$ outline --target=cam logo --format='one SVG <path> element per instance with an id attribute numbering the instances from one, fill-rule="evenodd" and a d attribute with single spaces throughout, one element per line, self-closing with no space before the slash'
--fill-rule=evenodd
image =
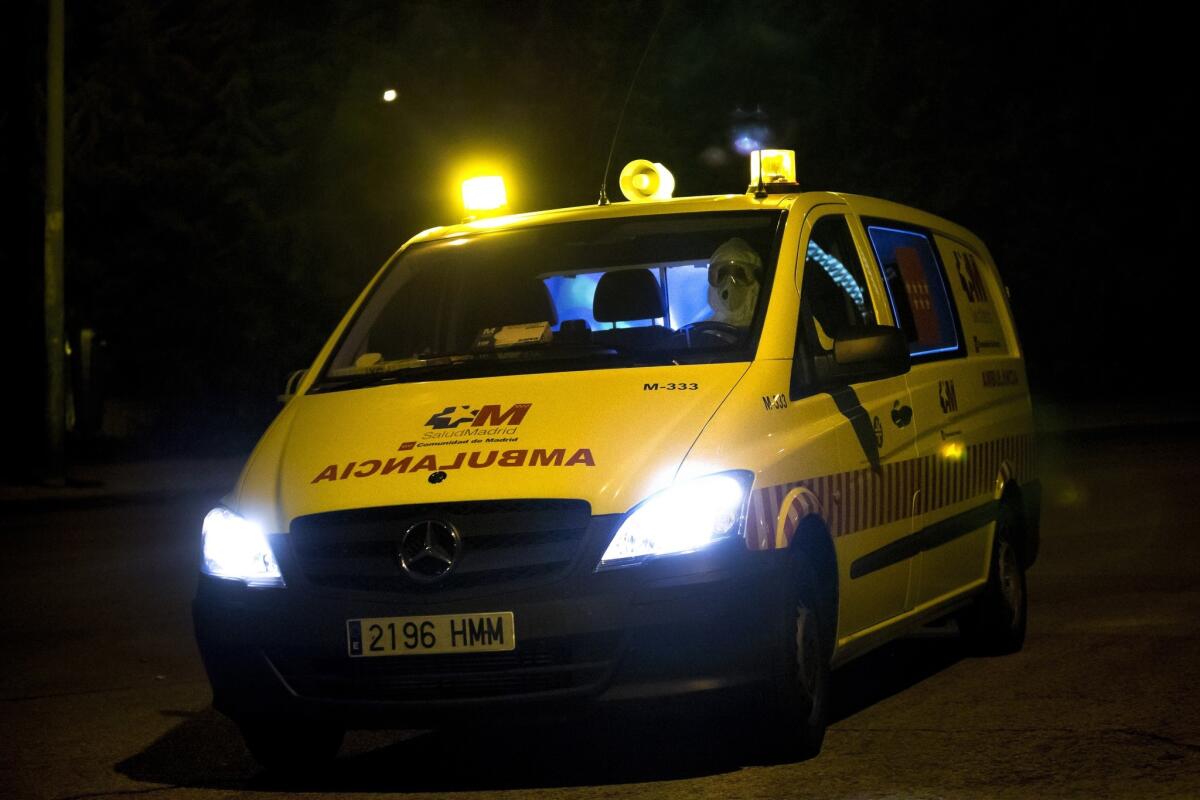
<path id="1" fill-rule="evenodd" d="M 958 411 L 958 406 L 955 387 L 953 380 L 945 380 L 938 383 L 938 394 L 939 404 L 943 414 L 947 414 Z"/>
<path id="2" fill-rule="evenodd" d="M 467 423 L 471 428 L 500 426 L 504 425 L 515 426 L 520 424 L 531 407 L 532 403 L 518 403 L 505 410 L 498 404 L 484 405 L 477 409 L 466 405 L 445 407 L 441 412 L 433 414 L 424 425 L 437 430 L 457 428 Z"/>
<path id="3" fill-rule="evenodd" d="M 954 251 L 956 269 L 962 289 L 970 303 L 986 302 L 988 298 L 987 290 L 978 266 L 973 254 Z"/>

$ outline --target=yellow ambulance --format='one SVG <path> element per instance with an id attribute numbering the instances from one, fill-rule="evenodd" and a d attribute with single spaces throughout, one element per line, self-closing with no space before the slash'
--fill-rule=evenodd
<path id="1" fill-rule="evenodd" d="M 789 151 L 755 152 L 746 194 L 669 199 L 671 178 L 663 166 L 635 161 L 621 176 L 629 202 L 480 219 L 416 235 L 380 270 L 342 321 L 252 454 L 234 491 L 203 520 L 202 570 L 193 609 L 196 634 L 219 709 L 237 721 L 253 754 L 269 768 L 308 767 L 335 756 L 346 728 L 436 726 L 560 713 L 614 704 L 732 697 L 785 753 L 814 755 L 824 738 L 831 669 L 917 627 L 953 617 L 975 649 L 1007 653 L 1021 648 L 1026 624 L 1025 571 L 1037 556 L 1040 494 L 1034 470 L 1031 408 L 1024 364 L 1005 289 L 985 245 L 969 231 L 936 216 L 878 199 L 798 188 Z"/>

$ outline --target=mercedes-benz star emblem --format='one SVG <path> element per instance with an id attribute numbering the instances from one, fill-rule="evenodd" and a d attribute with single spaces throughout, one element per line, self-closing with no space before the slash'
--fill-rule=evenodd
<path id="1" fill-rule="evenodd" d="M 462 536 L 451 524 L 435 520 L 428 520 L 412 524 L 401 537 L 398 549 L 400 567 L 413 579 L 421 583 L 432 583 L 444 578 L 454 567 L 462 551 Z"/>

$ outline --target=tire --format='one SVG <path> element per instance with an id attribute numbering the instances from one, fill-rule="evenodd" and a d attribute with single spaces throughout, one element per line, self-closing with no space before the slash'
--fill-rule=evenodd
<path id="1" fill-rule="evenodd" d="M 336 726 L 305 721 L 276 719 L 257 719 L 240 722 L 239 726 L 245 743 L 252 756 L 269 773 L 311 775 L 329 766 L 337 756 L 346 732 Z"/>
<path id="2" fill-rule="evenodd" d="M 1016 543 L 1019 532 L 1019 516 L 1009 504 L 1003 502 L 995 526 L 988 579 L 983 591 L 959 617 L 959 626 L 965 642 L 970 650 L 981 655 L 1001 655 L 1019 652 L 1023 647 L 1027 624 L 1027 590 L 1024 566 Z"/>
<path id="3" fill-rule="evenodd" d="M 800 562 L 790 570 L 792 578 L 783 592 L 775 681 L 772 706 L 768 710 L 768 751 L 781 760 L 800 760 L 814 757 L 820 752 L 825 734 L 829 710 L 831 642 L 824 641 L 822 621 L 833 609 L 823 609 L 818 601 L 817 582 L 811 564 Z M 803 554 L 798 552 L 796 559 L 804 559 Z"/>

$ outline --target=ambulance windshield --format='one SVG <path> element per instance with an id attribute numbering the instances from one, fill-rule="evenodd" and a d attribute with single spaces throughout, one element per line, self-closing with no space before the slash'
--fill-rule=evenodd
<path id="1" fill-rule="evenodd" d="M 651 216 L 555 224 L 439 240 L 410 247 L 394 261 L 343 337 L 315 389 L 321 391 L 385 382 L 680 363 L 750 360 L 760 329 L 772 276 L 781 212 L 769 211 Z"/>

